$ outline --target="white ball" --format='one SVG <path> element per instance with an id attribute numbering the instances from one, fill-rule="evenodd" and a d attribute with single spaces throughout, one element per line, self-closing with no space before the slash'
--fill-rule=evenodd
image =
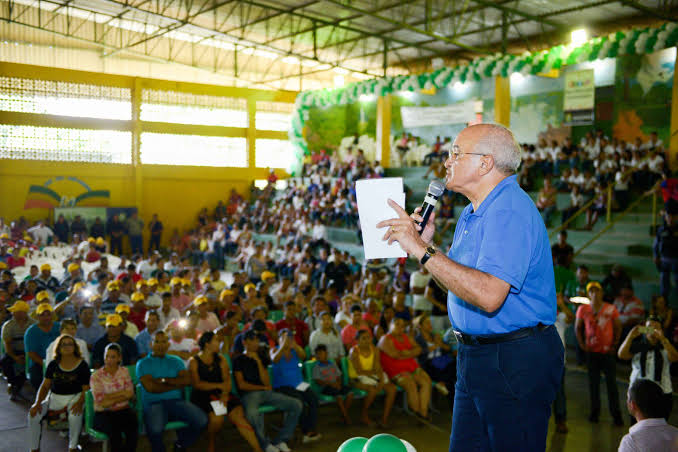
<path id="1" fill-rule="evenodd" d="M 415 448 L 407 441 L 401 438 L 402 443 L 405 445 L 407 452 L 417 452 Z"/>

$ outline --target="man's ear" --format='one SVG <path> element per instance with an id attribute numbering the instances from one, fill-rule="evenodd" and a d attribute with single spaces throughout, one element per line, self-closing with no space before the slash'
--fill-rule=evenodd
<path id="1" fill-rule="evenodd" d="M 481 164 L 479 170 L 481 175 L 484 175 L 488 173 L 493 169 L 494 165 L 494 160 L 493 156 L 488 154 L 488 155 L 481 156 Z"/>

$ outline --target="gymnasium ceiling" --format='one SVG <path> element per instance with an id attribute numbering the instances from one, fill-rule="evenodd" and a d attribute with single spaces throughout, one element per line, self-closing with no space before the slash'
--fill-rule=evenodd
<path id="1" fill-rule="evenodd" d="M 569 33 L 573 28 L 585 27 L 591 36 L 604 35 L 617 30 L 658 24 L 678 18 L 678 0 L 518 0 L 239 0 L 0 0 L 0 41 L 13 41 L 25 44 L 96 50 L 101 59 L 119 58 L 172 63 L 200 68 L 232 77 L 247 86 L 298 90 L 332 86 L 339 75 L 347 82 L 387 75 L 422 72 L 438 65 L 462 63 L 480 55 L 505 51 L 513 53 L 536 50 L 569 41 Z"/>

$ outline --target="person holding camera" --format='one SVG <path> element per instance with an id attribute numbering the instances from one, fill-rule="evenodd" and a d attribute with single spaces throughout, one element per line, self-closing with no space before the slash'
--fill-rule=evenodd
<path id="1" fill-rule="evenodd" d="M 631 386 L 638 379 L 648 379 L 653 381 L 661 387 L 664 394 L 663 411 L 663 417 L 668 420 L 672 407 L 672 385 L 670 371 L 670 364 L 678 360 L 678 352 L 663 334 L 661 322 L 657 317 L 649 316 L 644 324 L 637 325 L 631 330 L 618 351 L 618 358 L 631 361 L 632 369 L 630 379 Z M 630 422 L 635 423 L 633 416 Z"/>

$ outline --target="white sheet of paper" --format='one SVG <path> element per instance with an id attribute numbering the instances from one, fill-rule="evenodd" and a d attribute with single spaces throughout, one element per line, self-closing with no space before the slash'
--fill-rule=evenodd
<path id="1" fill-rule="evenodd" d="M 226 407 L 221 400 L 214 400 L 210 402 L 210 403 L 214 411 L 215 415 L 219 416 L 228 414 L 227 413 L 227 409 Z"/>
<path id="2" fill-rule="evenodd" d="M 392 258 L 406 257 L 407 255 L 396 242 L 390 245 L 382 239 L 386 232 L 386 228 L 377 229 L 376 224 L 381 221 L 397 217 L 396 212 L 387 204 L 389 197 L 402 207 L 405 207 L 405 197 L 402 178 L 363 179 L 356 182 L 356 195 L 364 247 L 365 259 Z"/>
<path id="3" fill-rule="evenodd" d="M 307 390 L 310 386 L 311 385 L 306 382 L 302 382 L 295 388 L 299 391 L 303 392 Z"/>

